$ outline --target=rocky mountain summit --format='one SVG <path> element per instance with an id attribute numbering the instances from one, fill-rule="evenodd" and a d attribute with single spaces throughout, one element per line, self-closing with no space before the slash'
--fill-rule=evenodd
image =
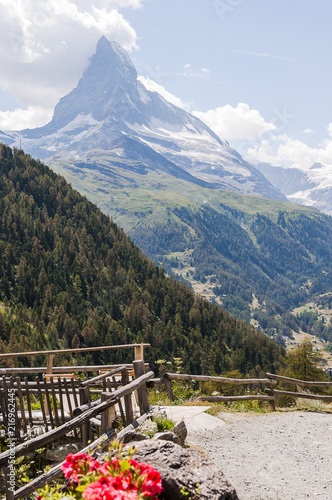
<path id="1" fill-rule="evenodd" d="M 51 166 L 57 162 L 89 165 L 93 153 L 93 164 L 104 158 L 125 161 L 119 168 L 126 168 L 138 159 L 141 168 L 154 171 L 159 170 L 202 186 L 225 189 L 244 194 L 254 194 L 273 199 L 286 200 L 285 196 L 271 185 L 261 172 L 246 161 L 224 141 L 219 138 L 210 128 L 197 118 L 167 101 L 157 93 L 148 91 L 138 79 L 136 70 L 126 52 L 116 43 L 102 37 L 98 42 L 96 51 L 76 88 L 60 100 L 55 108 L 52 120 L 43 127 L 10 133 L 0 133 L 0 140 L 6 143 L 22 147 L 28 153 L 45 161 Z"/>

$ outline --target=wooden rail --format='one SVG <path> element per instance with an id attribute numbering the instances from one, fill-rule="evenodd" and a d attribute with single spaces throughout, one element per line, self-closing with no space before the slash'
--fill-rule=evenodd
<path id="1" fill-rule="evenodd" d="M 117 368 L 121 366 L 125 366 L 129 370 L 133 370 L 133 363 L 129 364 L 124 364 L 104 365 L 72 366 L 52 367 L 52 373 L 61 374 L 66 373 L 69 371 L 77 373 L 78 372 L 94 372 L 102 370 L 109 370 Z M 16 367 L 14 368 L 0 368 L 0 375 L 10 375 L 18 373 L 20 374 L 24 374 L 47 373 L 47 367 Z M 143 365 L 147 368 L 150 364 L 146 363 Z"/>
<path id="2" fill-rule="evenodd" d="M 270 379 L 272 380 L 286 382 L 301 386 L 310 387 L 332 387 L 332 380 L 331 382 L 327 381 L 305 381 L 297 379 L 282 376 L 274 374 L 268 373 L 266 373 L 266 375 L 270 381 Z"/>
<path id="3" fill-rule="evenodd" d="M 266 378 L 267 379 L 245 379 L 247 378 L 240 379 L 236 379 L 223 377 L 219 376 L 215 376 L 195 375 L 186 374 L 168 373 L 163 374 L 165 378 L 173 380 L 178 380 L 191 381 L 189 380 L 198 381 L 204 381 L 221 383 L 242 384 L 260 384 L 273 383 L 270 379 Z"/>
<path id="4" fill-rule="evenodd" d="M 109 350 L 115 349 L 132 348 L 138 348 L 150 346 L 150 344 L 127 344 L 123 345 L 104 346 L 84 348 L 64 349 L 57 350 L 35 351 L 15 353 L 1 353 L 0 358 L 21 357 L 26 357 L 42 355 L 52 355 L 68 353 L 72 354 L 73 353 L 87 352 Z"/>
<path id="5" fill-rule="evenodd" d="M 89 352 L 99 351 L 120 349 L 129 348 L 134 348 L 135 359 L 140 361 L 144 360 L 144 347 L 149 347 L 150 344 L 137 343 L 133 344 L 128 344 L 108 346 L 104 346 L 84 348 L 64 349 L 57 350 L 37 351 L 31 351 L 16 353 L 0 353 L 0 359 L 14 358 L 21 357 L 32 357 L 42 355 L 47 355 L 46 365 L 46 373 L 49 374 L 53 373 L 53 360 L 55 355 L 60 354 L 71 354 Z"/>
<path id="6" fill-rule="evenodd" d="M 91 379 L 89 379 L 85 381 L 80 384 L 84 387 L 88 387 L 96 383 L 97 382 L 101 381 L 106 378 L 110 377 L 116 374 L 121 373 L 126 370 L 126 366 L 121 366 L 109 371 L 107 371 Z"/>
<path id="7" fill-rule="evenodd" d="M 214 402 L 231 402 L 240 401 L 255 400 L 274 401 L 279 398 L 276 396 L 270 396 L 255 394 L 257 395 L 232 396 L 203 396 L 198 398 L 199 401 Z"/>
<path id="8" fill-rule="evenodd" d="M 250 400 L 264 400 L 269 401 L 273 409 L 276 400 L 281 396 L 288 396 L 294 398 L 314 399 L 319 400 L 332 401 L 332 396 L 285 391 L 283 390 L 277 390 L 273 387 L 279 382 L 285 382 L 306 387 L 332 387 L 332 382 L 322 381 L 305 381 L 268 373 L 265 374 L 267 378 L 257 379 L 236 379 L 224 377 L 186 374 L 170 373 L 166 372 L 161 379 L 153 379 L 152 382 L 163 384 L 170 400 L 174 400 L 174 397 L 171 380 L 210 382 L 222 384 L 263 385 L 268 385 L 265 389 L 267 395 L 261 394 L 250 394 L 238 396 L 201 396 L 197 400 L 209 402 L 230 402 Z"/>
<path id="9" fill-rule="evenodd" d="M 265 391 L 270 394 L 272 395 L 281 396 L 286 396 L 294 398 L 309 399 L 327 401 L 332 401 L 332 396 L 313 394 L 294 392 L 279 390 L 272 389 L 266 388 Z"/>

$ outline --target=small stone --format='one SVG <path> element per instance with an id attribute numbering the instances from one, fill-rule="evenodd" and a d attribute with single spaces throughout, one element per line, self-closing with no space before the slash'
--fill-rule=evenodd
<path id="1" fill-rule="evenodd" d="M 80 447 L 75 444 L 70 443 L 68 444 L 62 445 L 54 449 L 48 450 L 47 449 L 46 455 L 46 459 L 52 461 L 57 462 L 61 462 L 65 460 L 69 453 L 70 454 L 74 454 L 78 452 L 80 448 Z"/>
<path id="2" fill-rule="evenodd" d="M 181 445 L 180 439 L 179 438 L 174 432 L 170 431 L 163 431 L 165 432 L 160 432 L 155 434 L 154 438 L 157 439 L 166 441 L 170 441 L 175 443 L 179 445 Z"/>
<path id="3" fill-rule="evenodd" d="M 145 435 L 147 434 L 140 433 L 136 432 L 138 433 L 135 433 L 132 437 L 133 440 L 138 441 L 142 441 L 150 438 L 148 437 L 150 436 Z"/>
<path id="4" fill-rule="evenodd" d="M 178 436 L 181 446 L 183 446 L 185 445 L 185 441 L 187 437 L 187 428 L 185 422 L 182 420 L 174 426 L 171 430 L 172 432 Z"/>

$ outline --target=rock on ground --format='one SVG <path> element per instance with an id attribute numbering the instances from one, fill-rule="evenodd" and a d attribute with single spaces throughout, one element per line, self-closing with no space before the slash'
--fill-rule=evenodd
<path id="1" fill-rule="evenodd" d="M 185 498 L 196 500 L 239 500 L 235 490 L 226 479 L 219 466 L 215 463 L 206 458 L 203 454 L 196 450 L 190 449 L 185 449 L 173 442 L 151 439 L 146 441 L 130 443 L 131 448 L 135 446 L 136 450 L 134 457 L 137 461 L 145 462 L 151 465 L 158 470 L 161 476 L 164 490 L 160 497 L 162 500 L 182 500 Z M 189 494 L 183 497 L 183 492 Z"/>

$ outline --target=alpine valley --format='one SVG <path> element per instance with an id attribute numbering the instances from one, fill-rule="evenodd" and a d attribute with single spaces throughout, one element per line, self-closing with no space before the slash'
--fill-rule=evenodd
<path id="1" fill-rule="evenodd" d="M 233 314 L 250 322 L 281 342 L 300 330 L 318 334 L 326 340 L 332 342 L 332 326 L 329 320 L 332 301 L 332 218 L 317 209 L 290 203 L 283 185 L 273 186 L 276 180 L 267 168 L 252 166 L 197 118 L 167 101 L 157 93 L 148 91 L 137 78 L 137 73 L 130 59 L 120 46 L 104 37 L 99 40 L 96 51 L 76 88 L 60 100 L 55 109 L 52 121 L 43 127 L 19 132 L 8 131 L 0 133 L 0 140 L 6 144 L 22 148 L 32 156 L 41 159 L 119 224 L 142 250 L 157 263 L 161 263 L 167 273 L 187 282 L 200 294 L 221 305 Z M 307 186 L 308 180 L 303 178 L 299 183 Z"/>

